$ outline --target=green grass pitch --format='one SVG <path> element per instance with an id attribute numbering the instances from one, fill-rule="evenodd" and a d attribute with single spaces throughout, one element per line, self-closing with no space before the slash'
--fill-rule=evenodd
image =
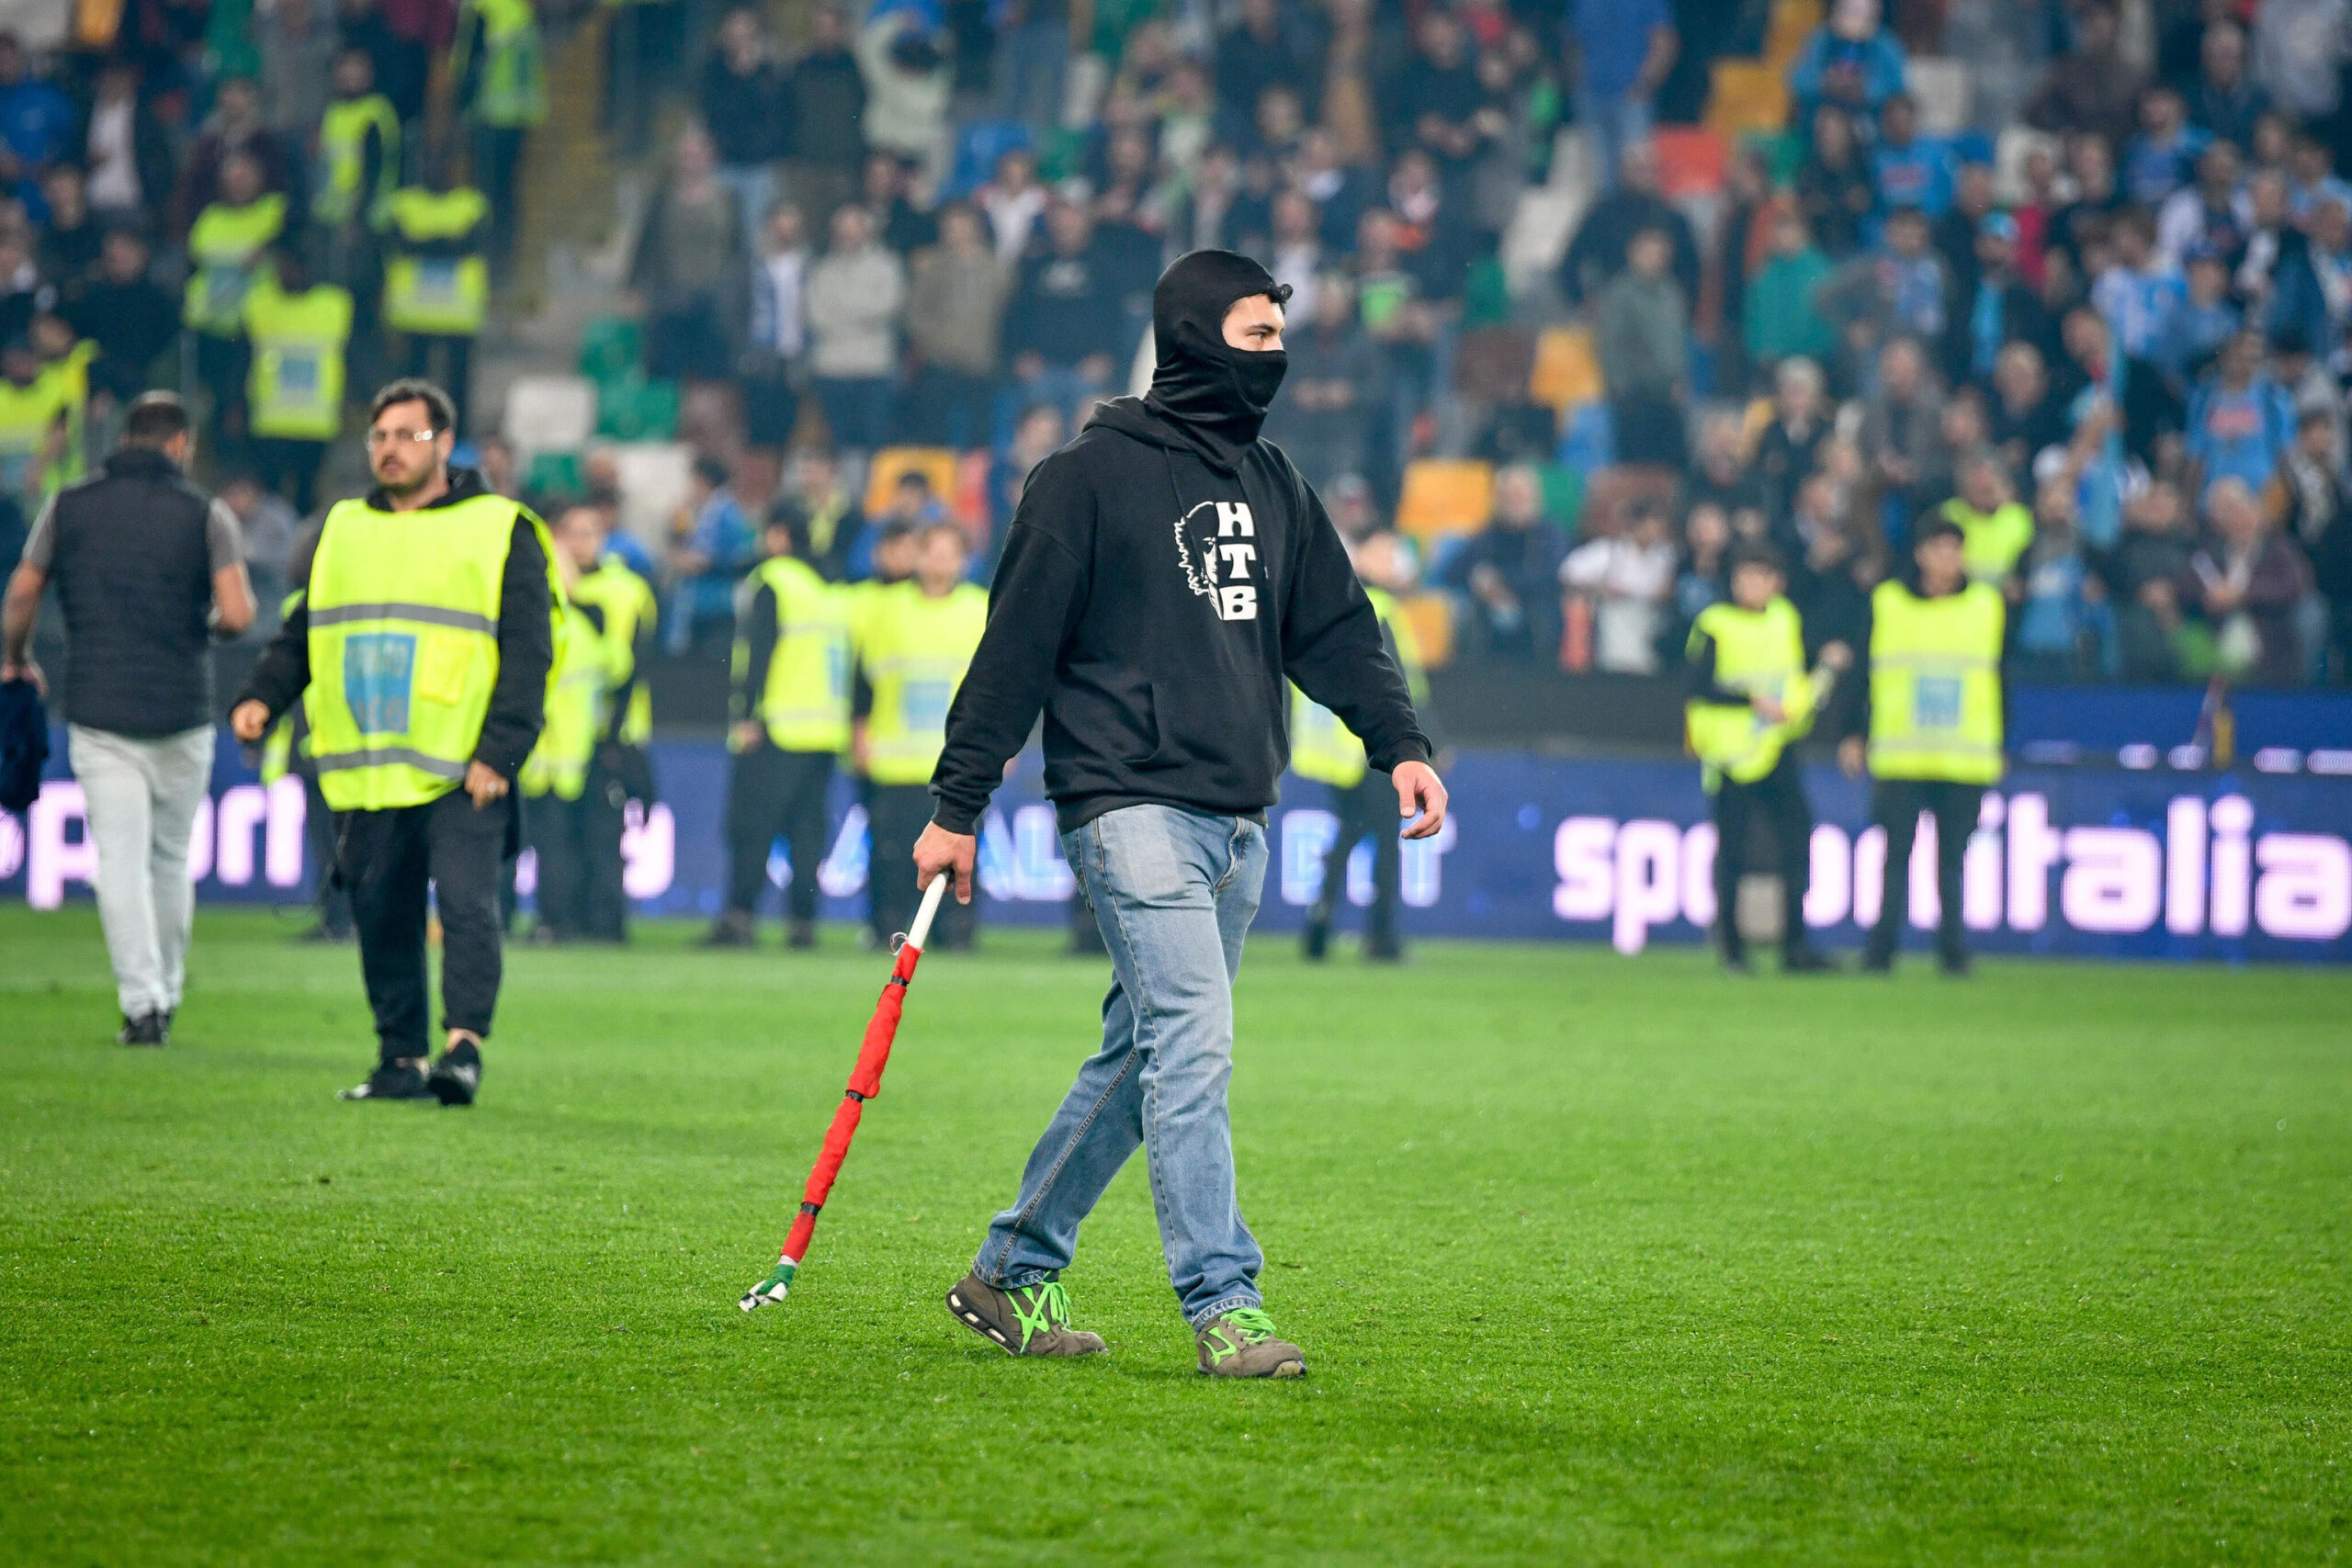
<path id="1" fill-rule="evenodd" d="M 1237 1385 L 1199 1378 L 1166 1282 L 1139 1162 L 1110 1190 L 1066 1282 L 1114 1353 L 1080 1365 L 1013 1362 L 952 1322 L 941 1304 L 1089 1043 L 1104 967 L 1061 958 L 1046 934 L 988 933 L 983 954 L 925 964 L 892 1063 L 789 1303 L 746 1317 L 734 1303 L 771 1260 L 886 969 L 833 930 L 819 955 L 686 952 L 683 928 L 650 927 L 631 953 L 514 951 L 482 1103 L 469 1112 L 335 1102 L 372 1056 L 352 952 L 296 947 L 269 916 L 206 912 L 174 1047 L 119 1050 L 94 914 L 0 912 L 0 1557 L 7 1563 L 1623 1562 L 2322 1563 L 2352 1555 L 2352 982 L 2333 973 L 1986 963 L 1974 982 L 1722 980 L 1692 952 L 1423 944 L 1404 971 L 1304 966 L 1280 938 L 1257 941 L 1241 983 L 1234 1111 L 1245 1208 L 1267 1252 L 1269 1308 L 1309 1351 L 1306 1382 Z"/>

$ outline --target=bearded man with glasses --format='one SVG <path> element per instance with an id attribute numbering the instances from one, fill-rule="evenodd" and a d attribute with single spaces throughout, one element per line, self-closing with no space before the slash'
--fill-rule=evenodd
<path id="1" fill-rule="evenodd" d="M 349 890 L 366 985 L 379 1038 L 379 1064 L 365 1083 L 343 1093 L 351 1100 L 436 1100 L 448 1106 L 473 1102 L 502 974 L 501 875 L 519 837 L 512 784 L 540 734 L 560 607 L 547 526 L 526 508 L 490 492 L 474 470 L 450 468 L 455 417 L 449 395 L 426 380 L 401 378 L 374 397 L 367 442 L 376 490 L 331 509 L 284 625 L 248 681 L 230 717 L 238 738 L 254 744 L 298 698 L 304 702 L 322 793 L 334 815 L 335 877 Z M 428 1067 L 427 886 L 435 890 L 444 936 L 443 1055 Z"/>

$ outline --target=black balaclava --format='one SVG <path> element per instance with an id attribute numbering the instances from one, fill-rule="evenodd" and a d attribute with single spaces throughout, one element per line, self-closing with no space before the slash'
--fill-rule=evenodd
<path id="1" fill-rule="evenodd" d="M 1199 250 L 1182 255 L 1162 273 L 1153 293 L 1156 368 L 1146 403 L 1155 413 L 1180 425 L 1228 470 L 1237 468 L 1240 451 L 1254 441 L 1288 367 L 1285 352 L 1238 350 L 1224 342 L 1223 321 L 1236 301 L 1261 294 L 1283 305 L 1292 293 L 1254 260 L 1227 250 Z"/>

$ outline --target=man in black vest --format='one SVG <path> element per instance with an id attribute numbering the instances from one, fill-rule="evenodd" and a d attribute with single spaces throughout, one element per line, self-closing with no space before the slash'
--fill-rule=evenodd
<path id="1" fill-rule="evenodd" d="M 193 445 L 188 413 L 177 396 L 152 391 L 130 404 L 120 444 L 96 476 L 62 491 L 40 512 L 0 606 L 0 678 L 43 679 L 28 650 L 43 590 L 53 581 L 63 610 L 68 660 L 62 690 L 72 767 L 85 794 L 88 831 L 96 846 L 98 903 L 124 1018 L 119 1043 L 163 1046 L 180 998 L 194 903 L 187 863 L 195 816 L 210 777 L 215 729 L 209 633 L 239 634 L 255 613 L 234 514 L 191 485 L 183 472 Z"/>

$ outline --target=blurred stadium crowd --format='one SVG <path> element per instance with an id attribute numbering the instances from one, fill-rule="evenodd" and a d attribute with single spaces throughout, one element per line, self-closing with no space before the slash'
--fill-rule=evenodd
<path id="1" fill-rule="evenodd" d="M 530 0 L 81 0 L 0 11 L 0 534 L 101 452 L 112 410 L 150 384 L 198 393 L 209 473 L 244 524 L 257 587 L 274 602 L 303 517 L 360 485 L 346 398 L 409 367 L 450 382 L 491 480 L 548 504 L 583 495 L 607 502 L 622 553 L 659 585 L 667 652 L 722 658 L 770 515 L 795 518 L 830 576 L 865 579 L 887 534 L 942 516 L 962 526 L 984 582 L 1027 470 L 1148 367 L 1150 285 L 1167 259 L 1204 244 L 1249 251 L 1293 287 L 1290 376 L 1271 426 L 1351 537 L 1397 534 L 1378 558 L 1428 660 L 1645 672 L 1670 667 L 1741 537 L 1777 542 L 1814 644 L 1845 637 L 1924 513 L 1962 523 L 1972 570 L 2010 599 L 2007 665 L 2022 679 L 2342 682 L 2352 675 L 2352 508 L 2343 389 L 2352 305 L 2347 0 L 879 0 L 867 10 L 668 0 L 535 9 Z M 605 299 L 576 333 L 576 366 L 511 352 L 499 318 L 535 292 L 532 139 L 599 130 L 598 169 L 631 190 Z"/>

